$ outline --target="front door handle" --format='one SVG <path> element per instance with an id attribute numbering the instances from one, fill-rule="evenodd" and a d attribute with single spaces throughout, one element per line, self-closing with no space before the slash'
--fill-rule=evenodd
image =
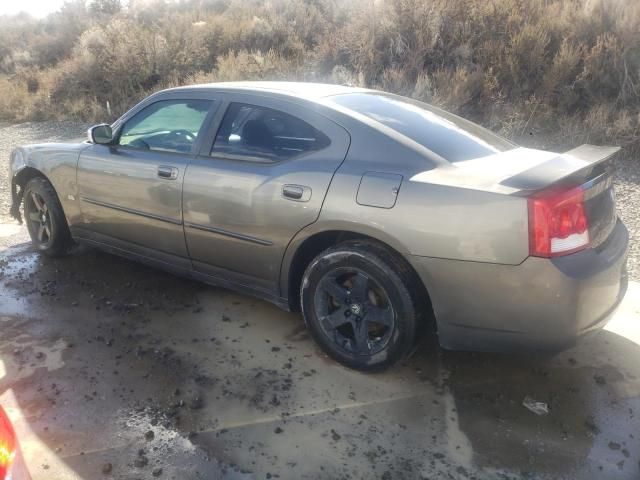
<path id="1" fill-rule="evenodd" d="M 174 167 L 168 166 L 163 166 L 163 165 L 158 167 L 157 173 L 158 177 L 166 179 L 173 180 L 177 179 L 178 175 L 178 169 Z"/>
<path id="2" fill-rule="evenodd" d="M 311 197 L 311 188 L 307 186 L 299 185 L 284 185 L 282 189 L 282 196 L 287 199 L 302 202 L 307 202 Z"/>

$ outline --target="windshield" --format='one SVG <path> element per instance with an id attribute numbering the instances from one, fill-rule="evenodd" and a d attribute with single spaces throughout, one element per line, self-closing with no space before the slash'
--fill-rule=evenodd
<path id="1" fill-rule="evenodd" d="M 417 142 L 451 163 L 478 158 L 515 148 L 514 144 L 484 128 L 460 117 L 411 99 L 394 95 L 377 93 L 354 93 L 330 97 L 330 101 L 373 119 Z"/>

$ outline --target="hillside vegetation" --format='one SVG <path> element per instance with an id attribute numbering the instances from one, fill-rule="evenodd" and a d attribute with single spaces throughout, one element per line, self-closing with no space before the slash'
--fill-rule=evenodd
<path id="1" fill-rule="evenodd" d="M 152 91 L 171 86 L 212 81 L 258 79 L 297 80 L 353 84 L 396 92 L 447 108 L 526 145 L 562 148 L 587 142 L 624 144 L 632 155 L 638 153 L 640 126 L 640 2 L 627 0 L 258 0 L 133 0 L 124 6 L 119 0 L 68 1 L 61 10 L 39 21 L 28 16 L 0 17 L 0 121 L 55 119 L 111 120 Z"/>

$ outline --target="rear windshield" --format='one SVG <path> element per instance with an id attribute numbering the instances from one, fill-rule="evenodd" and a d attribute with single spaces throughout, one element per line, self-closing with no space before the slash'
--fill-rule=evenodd
<path id="1" fill-rule="evenodd" d="M 417 142 L 450 162 L 457 162 L 486 156 L 515 148 L 514 144 L 484 128 L 460 117 L 411 99 L 388 94 L 370 93 L 355 93 L 331 96 L 330 101 L 373 119 Z"/>

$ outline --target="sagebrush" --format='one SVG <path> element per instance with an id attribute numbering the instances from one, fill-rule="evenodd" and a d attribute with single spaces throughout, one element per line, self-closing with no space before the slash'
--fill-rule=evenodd
<path id="1" fill-rule="evenodd" d="M 587 142 L 624 144 L 628 153 L 636 154 L 640 129 L 640 3 L 623 0 L 203 0 L 133 0 L 124 8 L 118 0 L 68 1 L 60 11 L 39 21 L 26 16 L 0 17 L 0 120 L 13 121 L 56 119 L 112 120 L 150 92 L 169 86 L 216 81 L 262 79 L 316 81 L 351 84 L 392 91 L 442 106 L 478 122 L 526 145 L 561 148 Z"/>

